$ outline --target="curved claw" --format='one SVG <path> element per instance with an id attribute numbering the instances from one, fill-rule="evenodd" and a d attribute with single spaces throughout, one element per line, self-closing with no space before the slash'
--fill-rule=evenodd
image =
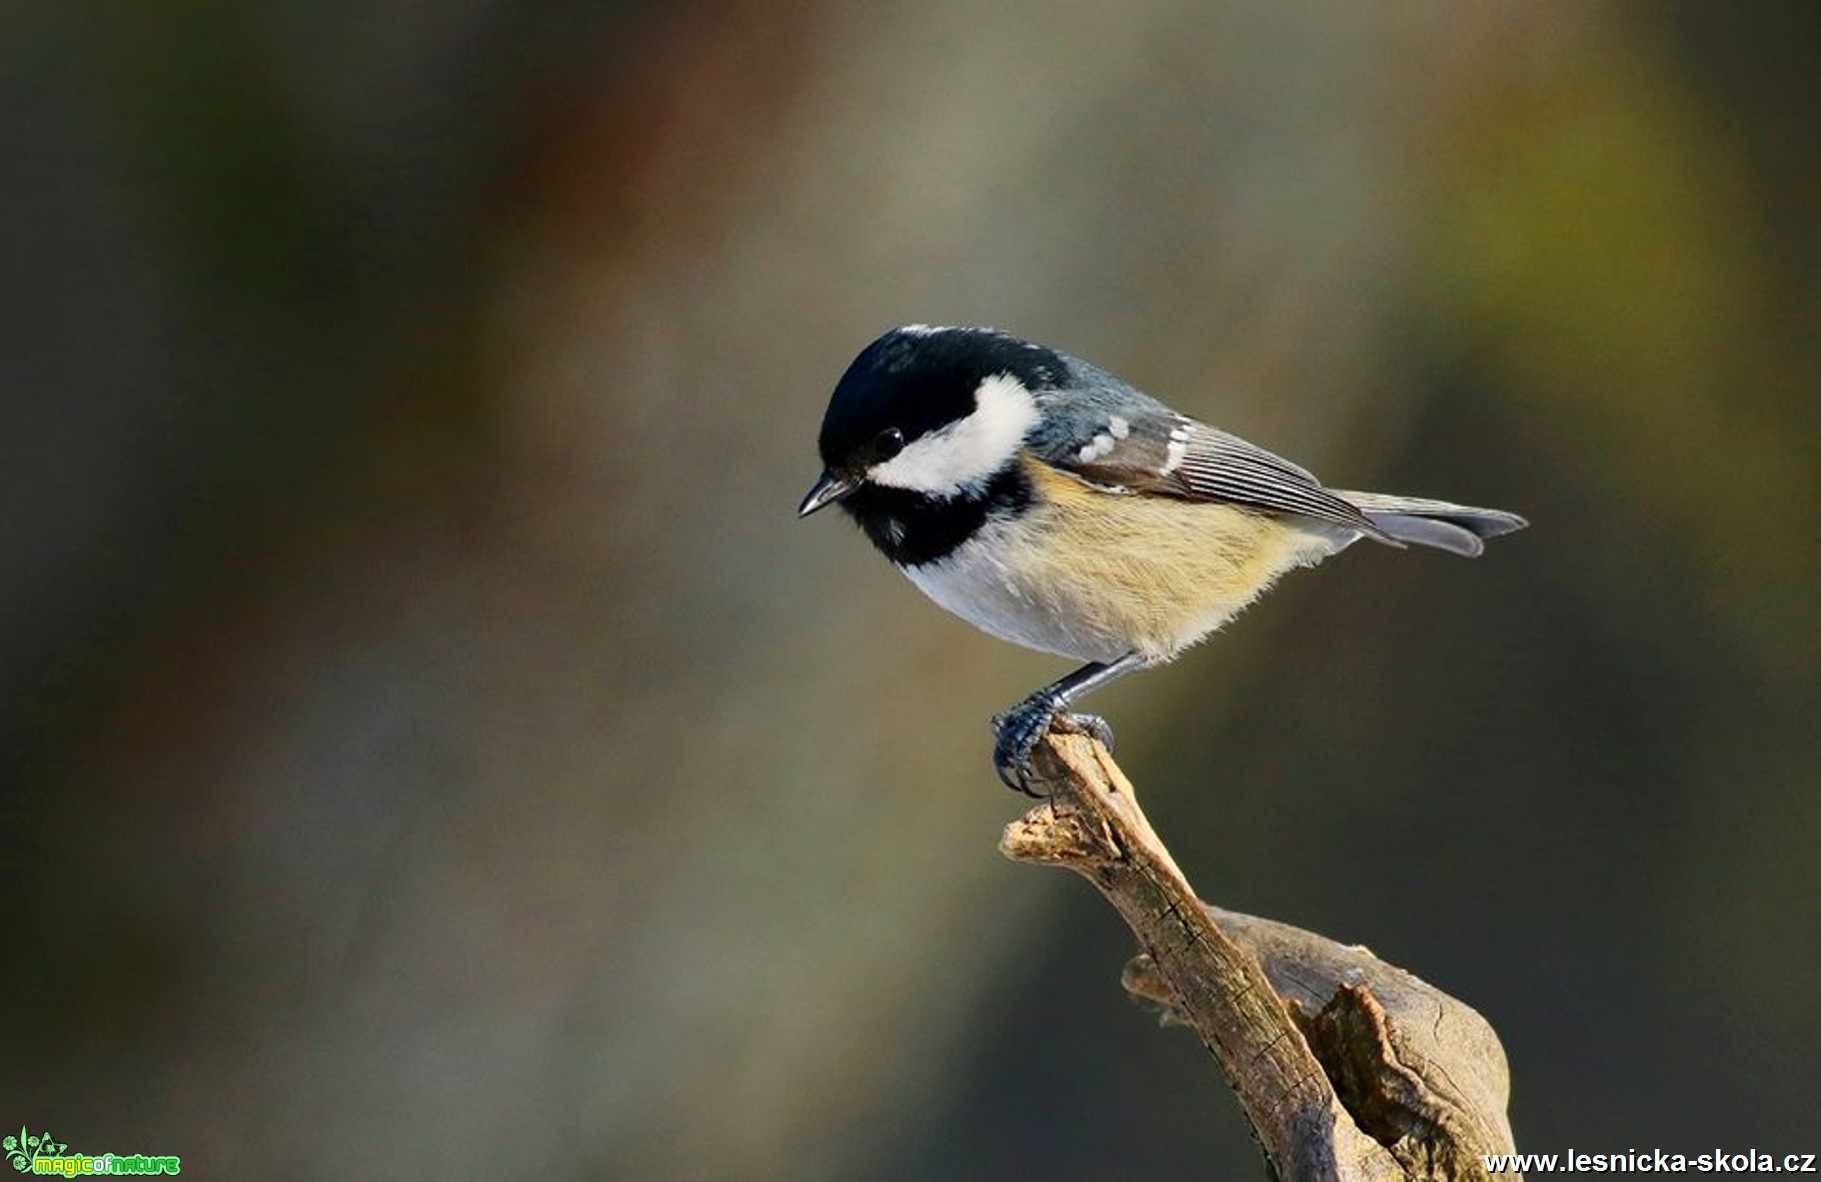
<path id="1" fill-rule="evenodd" d="M 999 778 L 1006 786 L 1031 797 L 1040 796 L 1030 788 L 1031 777 L 1030 758 L 1037 744 L 1063 710 L 1064 703 L 1060 696 L 1048 691 L 1039 692 L 992 718 L 995 734 L 994 765 Z"/>
<path id="2" fill-rule="evenodd" d="M 1110 754 L 1114 750 L 1116 741 L 1114 731 L 1104 717 L 1095 714 L 1079 713 L 1071 713 L 1062 716 L 1068 723 L 1082 731 L 1103 745 Z"/>
<path id="3" fill-rule="evenodd" d="M 1059 719 L 1094 738 L 1111 751 L 1115 741 L 1113 730 L 1103 717 L 1092 714 L 1064 714 L 1065 700 L 1058 694 L 1041 691 L 991 719 L 996 733 L 994 764 L 998 776 L 1007 787 L 1033 797 L 1040 795 L 1031 789 L 1030 759 L 1037 744 Z"/>

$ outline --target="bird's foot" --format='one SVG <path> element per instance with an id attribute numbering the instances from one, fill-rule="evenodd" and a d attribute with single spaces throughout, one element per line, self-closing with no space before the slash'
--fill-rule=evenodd
<path id="1" fill-rule="evenodd" d="M 1105 718 L 1097 714 L 1083 713 L 1068 713 L 1060 716 L 1060 721 L 1096 740 L 1111 753 L 1115 746 L 1116 739 L 1112 728 Z"/>
<path id="2" fill-rule="evenodd" d="M 1114 742 L 1113 730 L 1099 715 L 1065 713 L 1066 698 L 1050 689 L 1037 692 L 1015 706 L 994 716 L 991 721 L 995 731 L 994 766 L 999 777 L 1008 787 L 1032 797 L 1041 795 L 1031 789 L 1031 756 L 1038 742 L 1059 721 L 1092 737 L 1111 750 Z"/>

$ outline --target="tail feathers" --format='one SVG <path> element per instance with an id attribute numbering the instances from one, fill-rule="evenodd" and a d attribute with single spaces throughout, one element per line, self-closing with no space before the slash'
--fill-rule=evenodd
<path id="1" fill-rule="evenodd" d="M 1340 490 L 1339 495 L 1359 508 L 1374 525 L 1395 541 L 1431 547 L 1473 558 L 1483 552 L 1485 539 L 1500 536 L 1523 528 L 1529 523 L 1520 516 L 1503 511 L 1465 506 L 1436 500 Z"/>

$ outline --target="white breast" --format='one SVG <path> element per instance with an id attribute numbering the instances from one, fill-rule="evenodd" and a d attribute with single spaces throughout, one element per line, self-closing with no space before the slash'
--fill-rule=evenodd
<path id="1" fill-rule="evenodd" d="M 1008 565 L 995 556 L 1013 552 L 994 535 L 1005 527 L 990 523 L 981 533 L 938 561 L 901 569 L 932 601 L 991 635 L 1025 647 L 1086 661 L 1110 662 L 1126 654 L 1133 647 L 1123 637 L 1095 630 L 1078 619 L 1072 624 L 1064 622 L 1074 615 L 1049 602 L 1048 590 L 1031 579 L 1028 573 Z"/>

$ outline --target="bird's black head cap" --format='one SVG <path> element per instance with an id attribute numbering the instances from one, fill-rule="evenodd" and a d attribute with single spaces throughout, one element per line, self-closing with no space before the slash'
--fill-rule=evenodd
<path id="1" fill-rule="evenodd" d="M 899 446 L 964 418 L 975 409 L 976 389 L 989 377 L 1008 373 L 1031 391 L 1055 387 L 1068 379 L 1066 358 L 1049 349 L 989 328 L 909 326 L 892 329 L 867 346 L 852 362 L 836 386 L 820 429 L 819 452 L 828 469 L 858 471 L 881 459 L 881 435 L 896 431 Z"/>

